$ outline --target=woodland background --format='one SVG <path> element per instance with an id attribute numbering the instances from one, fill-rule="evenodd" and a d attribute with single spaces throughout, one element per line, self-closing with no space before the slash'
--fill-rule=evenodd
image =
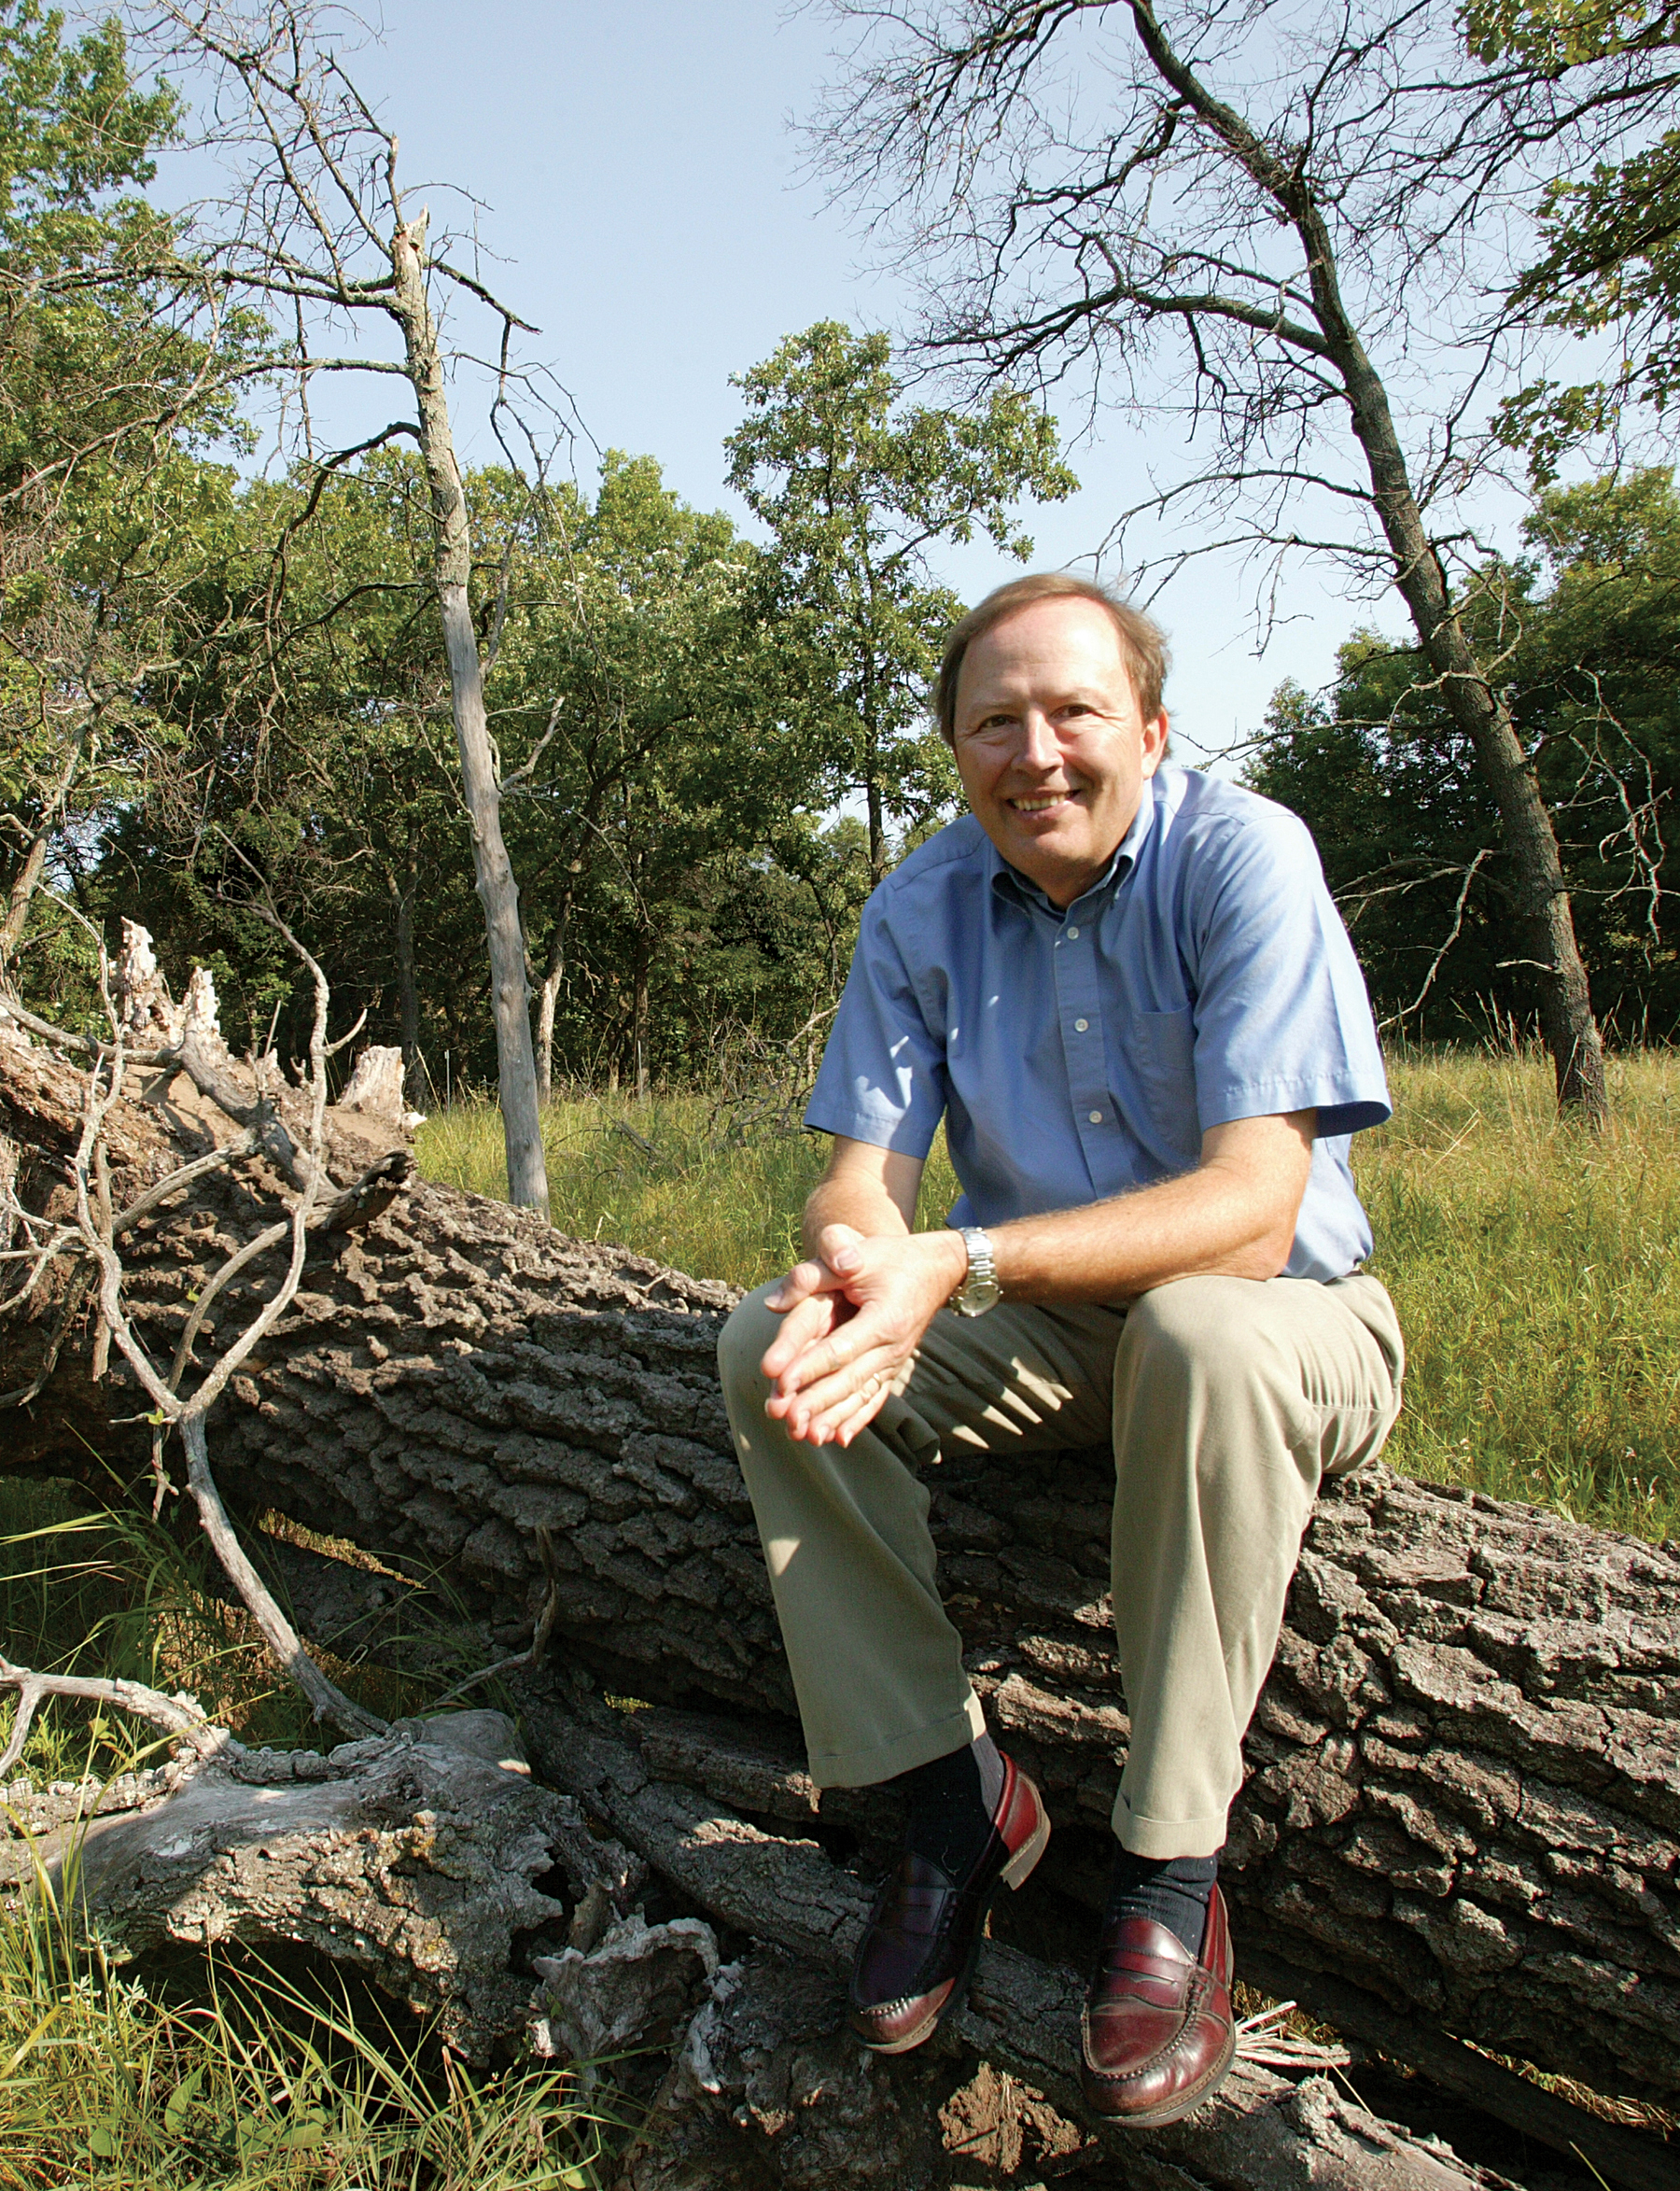
<path id="1" fill-rule="evenodd" d="M 1322 553 L 1352 579 L 1337 677 L 1318 692 L 1286 683 L 1220 765 L 1308 819 L 1360 954 L 1393 1060 L 1398 1117 L 1356 1154 L 1413 1357 L 1398 1468 L 1661 1544 L 1675 1532 L 1676 936 L 1664 846 L 1680 763 L 1680 499 L 1666 457 L 1680 271 L 1680 21 L 1611 1 L 1370 11 L 1369 40 L 1306 8 L 1252 78 L 1262 104 L 1296 69 L 1306 148 L 1292 171 L 1180 62 L 1143 0 L 1125 10 L 1144 55 L 1129 164 L 1099 129 L 1076 159 L 1020 89 L 1080 7 L 958 7 L 951 40 L 870 63 L 820 123 L 834 173 L 880 175 L 929 257 L 978 240 L 983 269 L 903 343 L 831 317 L 740 363 L 726 471 L 752 528 L 668 490 L 656 450 L 586 457 L 562 384 L 472 251 L 402 196 L 396 137 L 337 58 L 343 18 L 279 1 L 253 15 L 160 3 L 118 21 L 0 0 L 0 997 L 56 1059 L 51 1030 L 101 1042 L 122 922 L 144 924 L 176 995 L 203 965 L 259 1113 L 282 1077 L 343 1084 L 363 1048 L 399 1048 L 424 1178 L 547 1209 L 560 1232 L 740 1285 L 783 1263 L 820 1149 L 797 1123 L 870 888 L 957 807 L 958 784 L 925 709 L 943 634 L 965 604 L 938 577 L 950 547 L 987 542 L 1000 577 L 1031 563 L 1034 512 L 1074 494 L 1054 345 L 1110 349 L 1138 415 L 1216 422 L 1196 487 L 1214 534 L 1251 554 Z M 0 1930 L 0 2182 L 61 2182 L 113 2166 L 135 2183 L 608 2184 L 636 2109 L 567 2072 L 504 2062 L 478 2084 L 426 2033 L 248 1969 L 207 2007 L 203 1974 L 132 1983 L 66 1926 Z M 307 1721 L 178 1504 L 157 1517 L 93 1496 L 81 1478 L 0 1483 L 5 1634 L 29 1664 L 189 1687 L 245 1739 L 301 1745 Z M 482 1678 L 485 1638 L 466 1621 L 445 1657 L 331 1660 L 354 1710 L 397 1720 Z M 117 1714 L 63 1705 L 38 1716 L 22 1763 L 37 1780 L 133 1766 L 137 1738 Z M 1322 491 L 1356 440 L 1360 541 L 1319 539 L 1285 503 Z M 1535 878 L 1573 934 L 1589 990 L 1548 1020 Z M 1194 393 L 1150 397 L 1139 346 L 1183 321 Z M 1660 2139 L 1673 2117 L 1519 2062 L 1520 2075 Z M 1016 132 L 1063 176 L 1012 169 L 989 199 L 964 161 Z M 247 1532 L 355 1565 L 356 1547 L 251 1508 Z M 1114 211 L 1149 162 L 1164 162 L 1165 240 Z M 1430 342 L 1464 365 L 1458 393 L 1398 392 Z M 1038 221 L 1041 250 L 1014 305 L 992 250 Z M 1496 479 L 1521 520 L 1485 535 L 1454 499 Z M 158 188 L 159 159 L 182 147 L 207 164 L 198 204 Z M 189 1357 L 203 1293 L 186 1232 L 172 1269 Z M 1525 798 L 1556 841 L 1557 887 L 1511 833 Z M 344 434 L 329 389 L 371 375 L 374 425 Z M 497 461 L 460 470 L 450 418 L 472 407 Z M 1310 264 L 1299 279 L 1266 259 L 1281 207 Z M 1367 317 L 1368 347 L 1324 274 L 1328 237 Z M 1608 1073 L 1572 1084 L 1585 1030 L 1610 1051 Z M 1382 587 L 1406 600 L 1418 646 L 1382 629 Z M 1356 429 L 1327 456 L 1313 439 L 1346 399 Z M 1063 304 L 1038 279 L 1061 250 L 1078 271 Z M 936 1150 L 923 1221 L 950 1183 Z M 1217 7 L 1189 27 L 1241 39 Z"/>
<path id="2" fill-rule="evenodd" d="M 308 937 L 346 1018 L 404 1050 L 412 1103 L 429 1110 L 497 1074 L 482 916 L 452 728 L 425 468 L 390 430 L 347 455 L 311 438 L 310 388 L 272 293 L 205 310 L 202 278 L 216 244 L 147 191 L 156 149 L 190 120 L 174 91 L 135 82 L 116 24 L 78 33 L 21 4 L 0 19 L 0 968 L 23 1000 L 75 1027 L 97 1014 L 96 942 L 123 914 L 146 923 L 176 983 L 201 960 L 214 972 L 233 1046 L 301 1053 L 312 991 L 275 930 L 248 908 L 261 892 Z M 924 710 L 942 634 L 963 605 L 931 575 L 939 546 L 989 535 L 1001 576 L 1030 558 L 1030 508 L 1076 485 L 1048 412 L 1007 384 L 954 409 L 917 400 L 884 336 L 824 321 L 741 369 L 728 475 L 759 522 L 755 539 L 664 486 L 657 453 L 611 451 L 580 482 L 529 462 L 470 471 L 471 600 L 519 906 L 542 1089 L 680 1088 L 768 1064 L 775 1081 L 807 1071 L 844 974 L 861 901 L 893 860 L 956 810 L 956 778 Z M 1460 581 L 1459 611 L 1496 674 L 1553 815 L 1594 1006 L 1612 1040 L 1668 1042 L 1680 1014 L 1662 844 L 1675 783 L 1680 503 L 1665 463 L 1625 461 L 1556 484 L 1558 430 L 1530 436 L 1533 498 L 1517 555 L 1479 556 Z M 1510 873 L 1494 799 L 1418 650 L 1353 627 L 1327 691 L 1284 686 L 1226 765 L 1310 822 L 1387 1029 L 1412 1041 L 1460 1041 L 1534 1024 L 1533 982 L 1511 934 Z M 294 428 L 290 465 L 252 470 L 276 400 Z"/>

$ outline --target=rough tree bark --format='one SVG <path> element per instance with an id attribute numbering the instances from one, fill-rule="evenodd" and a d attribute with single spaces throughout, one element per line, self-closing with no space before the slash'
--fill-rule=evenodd
<path id="1" fill-rule="evenodd" d="M 166 1947 L 289 1945 L 353 1965 L 418 2014 L 435 2018 L 440 2037 L 472 2059 L 486 2060 L 525 2024 L 534 1988 L 514 1956 L 516 1935 L 566 1941 L 567 1910 L 595 1893 L 607 1915 L 626 1907 L 647 1876 L 642 1861 L 592 1833 L 575 1799 L 535 1781 L 510 1720 L 478 1709 L 413 1723 L 328 1752 L 250 1750 L 229 1739 L 204 1764 L 132 1774 L 107 1791 L 77 1788 L 61 1821 L 37 1795 L 19 1804 L 36 1837 L 0 1845 L 0 1879 L 28 1889 L 40 1868 L 96 1913 L 112 1956 L 128 1961 Z"/>
<path id="2" fill-rule="evenodd" d="M 553 1636 L 579 1689 L 567 1709 L 603 1742 L 601 1691 L 652 1701 L 611 1737 L 665 1805 L 701 1794 L 722 1824 L 707 1839 L 666 1820 L 663 1867 L 710 1911 L 802 1953 L 743 1854 L 765 1839 L 822 1856 L 831 1957 L 889 1830 L 870 1798 L 810 1795 L 751 1518 L 721 1410 L 712 1351 L 729 1289 L 555 1234 L 528 1214 L 420 1185 L 364 1229 L 320 1242 L 294 1305 L 213 1423 L 217 1467 L 229 1500 L 355 1540 L 414 1576 L 442 1573 L 505 1651 L 527 1645 L 553 1571 L 560 1581 Z M 1257 1716 L 1225 1873 L 1240 1946 L 1309 1999 L 1314 1974 L 1419 2032 L 1449 2032 L 1611 2090 L 1673 2100 L 1680 2069 L 1680 1549 L 1594 1533 L 1537 1510 L 1404 1482 L 1379 1468 L 1329 1490 L 1310 1533 L 1278 1661 Z M 1064 1454 L 1030 1478 L 978 1457 L 943 1466 L 931 1488 L 945 1580 L 993 1720 L 1044 1786 L 1058 1830 L 1042 1875 L 1004 1917 L 1022 1941 L 1079 1953 L 1101 1884 L 1107 1815 L 1127 1732 L 1106 1623 L 1108 1457 Z M 161 1355 L 175 1344 L 202 1267 L 262 1229 L 272 1208 L 249 1168 L 196 1181 L 194 1211 L 154 1210 L 126 1236 L 135 1326 Z M 30 1413 L 8 1421 L 12 1466 L 73 1475 L 91 1452 L 141 1468 L 133 1393 L 117 1366 L 96 1385 L 85 1343 L 67 1347 Z M 76 1075 L 39 1051 L 0 1042 L 0 1135 L 18 1145 L 22 1196 L 42 1199 L 77 1121 Z M 117 1118 L 110 1146 L 119 1202 L 201 1136 L 179 1084 Z M 534 1735 L 539 1766 L 657 1864 L 639 1802 L 583 1786 L 579 1742 Z M 32 1376 L 52 1319 L 0 1319 L 0 1387 Z M 684 1864 L 690 1845 L 711 1848 L 712 1875 Z M 273 1278 L 260 1260 L 244 1273 L 254 1295 Z"/>

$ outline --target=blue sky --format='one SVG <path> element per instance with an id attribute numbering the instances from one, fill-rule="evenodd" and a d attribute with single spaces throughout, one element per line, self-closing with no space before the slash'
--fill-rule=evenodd
<path id="1" fill-rule="evenodd" d="M 908 290 L 868 268 L 866 242 L 805 175 L 794 120 L 810 111 L 828 69 L 834 27 L 816 12 L 786 12 L 772 0 L 648 1 L 631 9 L 565 0 L 387 0 L 381 36 L 348 60 L 357 81 L 399 134 L 407 183 L 456 183 L 481 201 L 480 240 L 501 262 L 486 270 L 508 301 L 543 330 L 530 348 L 556 369 L 595 443 L 654 455 L 685 499 L 746 516 L 724 489 L 721 442 L 740 414 L 728 377 L 767 356 L 783 335 L 827 316 L 895 330 L 910 316 Z M 1330 673 L 1336 644 L 1368 612 L 1336 597 L 1334 573 L 1292 577 L 1265 654 L 1256 653 L 1251 587 L 1229 563 L 1201 565 L 1173 582 L 1155 605 L 1172 641 L 1176 667 L 1168 692 L 1182 751 L 1218 746 L 1258 725 L 1270 692 L 1286 674 L 1316 685 Z M 1131 421 L 1112 412 L 1069 452 L 1085 488 L 1071 502 L 1030 514 L 1041 566 L 1088 558 L 1120 509 L 1138 497 L 1149 448 Z M 985 545 L 948 555 L 940 574 L 971 599 L 1014 570 Z M 463 386 L 456 421 L 469 460 L 494 456 L 482 411 Z M 463 209 L 440 188 L 427 191 L 435 222 L 459 223 Z M 594 451 L 580 445 L 576 467 L 592 479 Z"/>

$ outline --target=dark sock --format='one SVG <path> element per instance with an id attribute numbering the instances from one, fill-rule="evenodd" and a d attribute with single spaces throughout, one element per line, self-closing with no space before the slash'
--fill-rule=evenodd
<path id="1" fill-rule="evenodd" d="M 914 1851 L 955 1880 L 977 1861 L 986 1847 L 1004 1780 L 1003 1760 L 987 1734 L 971 1745 L 899 1776 L 893 1784 L 903 1790 L 906 1800 L 908 1845 Z"/>
<path id="2" fill-rule="evenodd" d="M 1120 1847 L 1116 1851 L 1110 1887 L 1108 1917 L 1147 1917 L 1169 1929 L 1193 1957 L 1200 1957 L 1212 1890 L 1217 1878 L 1218 1856 L 1149 1861 Z"/>

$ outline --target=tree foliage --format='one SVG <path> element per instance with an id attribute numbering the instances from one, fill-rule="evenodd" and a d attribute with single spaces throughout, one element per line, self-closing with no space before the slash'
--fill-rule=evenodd
<path id="1" fill-rule="evenodd" d="M 1666 468 L 1547 490 L 1524 525 L 1527 556 L 1483 570 L 1473 614 L 1481 645 L 1500 665 L 1513 716 L 1555 815 L 1596 1009 L 1622 1039 L 1672 1040 L 1680 1022 L 1680 926 L 1662 876 L 1665 845 L 1680 781 L 1680 499 Z M 1413 1034 L 1484 1035 L 1492 1024 L 1527 1026 L 1527 990 L 1510 916 L 1508 866 L 1491 798 L 1419 653 L 1362 631 L 1340 649 L 1338 679 L 1323 696 L 1281 687 L 1247 773 L 1252 785 L 1300 812 L 1313 828 L 1383 1016 Z"/>
<path id="2" fill-rule="evenodd" d="M 179 656 L 191 620 L 184 606 L 206 563 L 219 555 L 230 485 L 203 452 L 237 432 L 236 389 L 262 361 L 261 329 L 247 316 L 202 313 L 202 300 L 155 271 L 172 229 L 139 193 L 154 174 L 153 151 L 175 125 L 177 103 L 165 88 L 141 91 L 131 81 L 122 33 L 112 21 L 67 43 L 62 17 L 14 0 L 0 9 L 0 978 L 24 938 L 37 893 L 56 854 L 60 878 L 70 883 L 98 857 L 97 830 L 85 818 L 168 766 L 168 748 L 147 694 L 148 681 Z M 35 929 L 34 982 L 49 994 L 86 960 L 85 937 L 51 919 Z"/>
<path id="3" fill-rule="evenodd" d="M 1023 494 L 1043 501 L 1063 500 L 1079 484 L 1059 456 L 1054 420 L 1017 390 L 1002 386 L 971 412 L 905 405 L 886 337 L 823 321 L 785 341 L 771 358 L 737 378 L 749 414 L 728 441 L 730 480 L 773 533 L 773 554 L 763 561 L 764 614 L 780 627 L 784 707 L 834 804 L 861 794 L 866 811 L 871 880 L 879 880 L 888 864 L 889 825 L 915 829 L 945 815 L 957 794 L 955 771 L 927 719 L 927 695 L 943 640 L 962 605 L 930 575 L 929 552 L 937 542 L 967 542 L 983 530 L 999 551 L 1024 562 L 1033 550 L 1012 513 Z"/>
<path id="4" fill-rule="evenodd" d="M 1498 414 L 1501 438 L 1527 449 L 1535 484 L 1549 484 L 1571 448 L 1618 425 L 1630 406 L 1647 405 L 1661 415 L 1680 386 L 1680 130 L 1658 128 L 1680 91 L 1680 24 L 1670 8 L 1638 0 L 1473 0 L 1463 15 L 1467 42 L 1475 58 L 1492 67 L 1516 65 L 1578 87 L 1574 95 L 1587 109 L 1633 107 L 1628 142 L 1609 144 L 1579 172 L 1564 171 L 1547 179 L 1536 207 L 1541 251 L 1508 288 L 1509 310 L 1575 335 L 1617 338 L 1621 351 L 1604 373 L 1574 385 L 1543 376 L 1504 399 Z"/>

